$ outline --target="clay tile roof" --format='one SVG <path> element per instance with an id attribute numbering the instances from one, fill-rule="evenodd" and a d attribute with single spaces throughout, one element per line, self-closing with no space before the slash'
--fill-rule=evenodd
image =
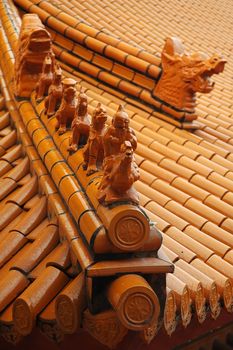
<path id="1" fill-rule="evenodd" d="M 211 323 L 211 328 L 224 325 L 225 311 L 233 312 L 233 137 L 232 44 L 231 1 L 220 2 L 192 1 L 116 1 L 46 1 L 14 0 L 20 14 L 29 12 L 38 14 L 51 35 L 57 62 L 61 65 L 66 82 L 71 84 L 74 78 L 87 94 L 90 114 L 100 101 L 106 109 L 110 123 L 120 103 L 130 117 L 130 124 L 136 133 L 138 145 L 135 155 L 140 171 L 140 180 L 134 185 L 140 195 L 140 203 L 147 216 L 156 223 L 163 239 L 163 251 L 175 266 L 174 273 L 167 273 L 167 288 L 163 323 L 167 334 L 175 333 L 192 338 L 187 329 L 180 332 L 180 324 L 195 328 L 197 319 L 200 335 L 205 324 Z M 83 174 L 80 152 L 70 155 L 67 150 L 70 138 L 70 131 L 61 136 L 55 133 L 55 117 L 49 119 L 43 114 L 44 102 L 37 103 L 35 99 L 13 100 L 13 83 L 14 62 L 21 20 L 11 0 L 0 3 L 0 12 L 2 24 L 0 35 L 0 225 L 0 332 L 6 340 L 16 343 L 24 336 L 29 335 L 36 324 L 48 336 L 59 342 L 64 339 L 64 334 L 75 332 L 82 322 L 84 277 L 82 271 L 93 263 L 92 249 L 99 254 L 106 254 L 105 247 L 114 250 L 105 239 L 105 225 L 100 208 L 94 210 L 90 199 L 93 187 Z M 180 123 L 176 121 L 171 125 L 168 117 L 169 105 L 160 110 L 160 101 L 153 109 L 148 89 L 153 90 L 162 73 L 160 56 L 166 36 L 177 35 L 184 41 L 187 51 L 201 51 L 211 54 L 221 51 L 228 62 L 224 73 L 215 77 L 215 89 L 209 94 L 198 94 L 197 112 L 200 129 L 191 131 L 180 129 Z M 109 274 L 100 262 L 87 270 L 90 276 L 98 276 L 98 272 Z M 69 326 L 62 315 L 63 305 L 74 314 L 75 322 Z M 90 178 L 97 186 L 100 181 L 98 177 Z M 118 272 L 115 259 L 110 266 Z M 214 349 L 225 349 L 220 345 L 215 342 Z M 77 304 L 81 294 L 82 305 Z M 226 319 L 232 323 L 232 315 Z M 209 341 L 210 350 L 214 341 Z M 92 239 L 98 235 L 99 241 Z M 121 267 L 126 269 L 123 260 Z"/>

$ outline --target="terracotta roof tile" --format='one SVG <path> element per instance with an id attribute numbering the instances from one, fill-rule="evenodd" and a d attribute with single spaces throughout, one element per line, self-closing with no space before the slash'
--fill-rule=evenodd
<path id="1" fill-rule="evenodd" d="M 204 322 L 206 315 L 205 301 L 204 290 L 201 282 L 199 281 L 194 277 L 176 265 L 175 268 L 174 275 L 180 279 L 182 281 L 186 283 L 190 291 L 190 296 L 195 306 L 197 316 L 200 323 Z"/>
<path id="2" fill-rule="evenodd" d="M 167 222 L 164 220 L 159 216 L 154 213 L 151 212 L 144 208 L 144 209 L 148 216 L 150 216 L 151 220 L 157 224 L 159 229 L 162 231 L 166 231 L 166 229 L 168 229 L 171 225 Z"/>
<path id="3" fill-rule="evenodd" d="M 230 310 L 231 309 L 232 297 L 233 297 L 232 292 L 232 285 L 229 279 L 215 269 L 207 265 L 199 259 L 196 259 L 191 262 L 191 265 L 215 280 L 218 290 L 218 291 L 223 298 L 224 302 L 226 308 Z"/>
<path id="4" fill-rule="evenodd" d="M 197 269 L 191 265 L 180 259 L 176 262 L 176 266 L 178 266 L 183 270 L 181 271 L 185 271 L 196 278 L 197 280 L 201 282 L 203 286 L 206 299 L 209 301 L 211 312 L 213 318 L 217 318 L 221 310 L 220 308 L 219 297 L 217 290 L 217 287 L 214 281 L 207 275 L 203 273 L 198 269 Z"/>
<path id="5" fill-rule="evenodd" d="M 202 244 L 218 254 L 218 255 L 223 256 L 230 250 L 230 247 L 229 246 L 214 238 L 207 234 L 206 235 L 207 232 L 206 231 L 202 232 L 195 227 L 191 226 L 189 226 L 185 228 L 184 232 L 191 237 Z"/>
<path id="6" fill-rule="evenodd" d="M 233 173 L 228 170 L 230 169 L 232 165 L 225 167 L 221 165 L 220 166 L 216 160 L 218 160 L 220 158 L 220 163 L 221 161 L 221 157 L 216 157 L 216 159 L 214 155 L 211 160 L 209 160 L 204 157 L 200 156 L 201 157 L 198 157 L 197 161 L 204 165 L 205 165 L 212 169 L 223 176 L 226 176 L 229 171 L 229 176 L 230 175 Z M 222 163 L 224 163 L 224 161 L 223 159 Z M 227 164 L 227 160 L 225 163 L 226 164 Z M 229 163 L 231 164 L 230 161 Z"/>
<path id="7" fill-rule="evenodd" d="M 216 255 L 213 255 L 208 259 L 207 263 L 221 273 L 222 273 L 226 276 L 230 278 L 231 282 L 232 282 L 233 275 L 233 271 L 232 266 L 231 264 L 225 261 L 220 257 Z"/>
<path id="8" fill-rule="evenodd" d="M 49 254 L 58 243 L 58 231 L 56 227 L 48 226 L 42 233 L 30 246 L 23 256 L 18 259 L 14 259 L 14 263 L 12 264 L 11 269 L 16 269 L 21 271 L 25 274 L 29 273 L 43 258 Z"/>
<path id="9" fill-rule="evenodd" d="M 226 261 L 231 264 L 232 264 L 233 258 L 233 250 L 231 250 L 225 254 L 224 259 Z"/>
<path id="10" fill-rule="evenodd" d="M 232 181 L 214 172 L 213 173 L 209 175 L 208 180 L 209 180 L 224 187 L 230 191 L 232 192 L 233 190 Z"/>
<path id="11" fill-rule="evenodd" d="M 47 22 L 55 42 L 54 49 L 60 60 L 64 73 L 76 78 L 87 91 L 91 112 L 100 100 L 105 106 L 111 118 L 119 103 L 125 103 L 127 111 L 132 119 L 131 125 L 136 131 L 138 142 L 136 158 L 141 170 L 141 179 L 136 185 L 146 212 L 163 232 L 164 251 L 177 265 L 175 275 L 168 274 L 168 294 L 174 302 L 185 327 L 191 320 L 191 303 L 195 308 L 201 323 L 206 315 L 203 290 L 213 318 L 220 314 L 219 295 L 228 311 L 232 310 L 232 253 L 233 155 L 232 141 L 233 131 L 231 116 L 232 90 L 230 73 L 226 70 L 226 75 L 217 77 L 216 90 L 207 96 L 198 96 L 198 111 L 203 129 L 190 133 L 167 123 L 165 115 L 129 97 L 129 93 L 151 102 L 146 87 L 152 89 L 160 71 L 160 59 L 156 54 L 161 52 L 164 38 L 171 30 L 181 35 L 194 50 L 214 51 L 222 46 L 222 39 L 219 35 L 215 24 L 209 25 L 204 18 L 203 4 L 180 4 L 157 3 L 151 8 L 139 1 L 132 6 L 126 3 L 111 3 L 105 2 L 97 4 L 90 0 L 83 2 L 54 1 L 54 3 L 16 0 L 19 5 L 36 12 Z M 0 117 L 0 176 L 2 199 L 0 205 L 2 260 L 5 264 L 0 271 L 1 276 L 6 272 L 17 275 L 8 299 L 3 299 L 3 305 L 14 305 L 14 317 L 6 316 L 15 321 L 21 334 L 27 334 L 31 329 L 24 330 L 17 322 L 17 309 L 23 308 L 31 326 L 35 320 L 30 312 L 34 311 L 40 322 L 56 322 L 55 302 L 43 295 L 39 297 L 41 285 L 45 283 L 52 295 L 69 290 L 67 269 L 71 263 L 77 266 L 77 256 L 83 269 L 92 262 L 91 253 L 83 254 L 81 232 L 89 240 L 96 227 L 102 224 L 92 211 L 85 194 L 91 197 L 92 186 L 82 192 L 76 178 L 82 175 L 82 170 L 76 170 L 81 160 L 75 155 L 69 156 L 66 150 L 70 135 L 69 131 L 61 137 L 54 132 L 55 118 L 47 120 L 46 116 L 40 116 L 49 133 L 49 137 L 43 125 L 39 127 L 39 118 L 35 117 L 34 111 L 27 112 L 29 104 L 23 103 L 20 111 L 28 130 L 22 134 L 23 148 L 30 160 L 30 169 L 28 158 L 22 158 L 22 149 L 16 147 L 17 135 L 11 128 L 4 100 L 0 98 L 0 106 L 4 113 Z M 7 24 L 8 16 L 2 17 L 9 42 L 14 49 L 17 36 L 11 24 Z M 193 34 L 188 36 L 182 26 L 193 23 L 192 11 L 199 15 Z M 68 248 L 58 242 L 58 230 L 62 241 L 70 242 L 72 254 L 68 254 Z M 174 8 L 178 12 L 174 22 L 168 19 Z M 228 36 L 223 28 L 227 54 L 229 49 Z M 5 62 L 12 62 L 13 54 L 10 50 Z M 22 293 L 16 301 L 13 294 L 16 289 Z M 43 109 L 43 103 L 34 106 L 38 113 Z M 48 218 L 43 200 L 47 196 Z M 19 271 L 29 272 L 32 268 L 29 279 Z M 9 280 L 3 280 L 6 286 L 2 290 L 7 292 Z M 199 295 L 202 302 L 199 309 L 196 301 Z M 58 218 L 58 226 L 49 217 Z M 173 311 L 173 328 L 177 325 Z M 49 283 L 50 278 L 54 278 L 54 287 Z M 155 15 L 158 23 L 149 20 Z M 70 213 L 75 217 L 76 223 L 71 220 Z M 31 214 L 38 212 L 38 220 Z M 19 127 L 20 131 L 25 127 L 23 122 Z M 105 249 L 96 243 L 96 249 Z M 219 26 L 222 16 L 216 21 Z M 188 20 L 184 14 L 190 13 Z M 46 196 L 38 195 L 38 190 Z M 31 168 L 33 177 L 28 173 Z M 65 202 L 70 205 L 68 211 Z M 80 219 L 80 213 L 86 211 Z M 37 146 L 38 153 L 32 144 Z"/>
<path id="12" fill-rule="evenodd" d="M 198 215 L 192 211 L 188 209 L 173 201 L 169 201 L 165 206 L 165 208 L 178 216 L 184 219 L 188 222 L 199 228 L 201 228 L 207 221 L 206 219 Z"/>
<path id="13" fill-rule="evenodd" d="M 171 250 L 168 248 L 164 246 L 163 245 L 163 250 L 164 252 L 170 260 L 174 263 L 179 260 L 179 256 Z"/>
<path id="14" fill-rule="evenodd" d="M 164 235 L 163 239 L 163 243 L 165 247 L 171 250 L 172 250 L 172 252 L 176 254 L 181 258 L 188 262 L 189 264 L 196 256 L 196 254 L 192 251 L 181 244 L 169 236 L 168 235 Z"/>
<path id="15" fill-rule="evenodd" d="M 172 186 L 173 186 L 178 189 L 191 196 L 196 196 L 194 197 L 202 201 L 204 201 L 207 197 L 208 199 L 209 194 L 210 193 L 205 190 L 200 188 L 201 187 L 196 186 L 189 182 L 187 180 L 180 177 L 175 177 L 173 181 L 172 182 Z"/>
<path id="16" fill-rule="evenodd" d="M 47 226 L 56 226 L 56 224 L 52 222 L 51 224 L 46 216 L 46 218 L 40 223 L 40 224 L 27 235 L 27 239 L 31 242 L 33 242 L 36 238 L 37 240 L 37 238 L 42 230 L 47 229 Z"/>
<path id="17" fill-rule="evenodd" d="M 201 175 L 202 175 L 206 178 L 208 178 L 208 177 L 213 171 L 212 169 L 207 167 L 207 166 L 200 164 L 199 163 L 192 160 L 185 156 L 181 156 L 178 160 L 178 164 L 180 164 L 186 168 L 190 169 Z"/>
<path id="18" fill-rule="evenodd" d="M 196 176 L 194 171 L 191 170 L 182 166 L 167 158 L 163 158 L 160 162 L 159 165 L 167 170 L 171 171 L 176 174 L 189 180 L 192 182 L 192 179 Z"/>
<path id="19" fill-rule="evenodd" d="M 172 274 L 168 274 L 167 277 L 167 284 L 170 289 L 174 292 L 176 300 L 177 305 L 181 305 L 182 313 L 181 315 L 183 327 L 187 327 L 191 320 L 191 302 L 190 293 L 188 288 L 186 284 Z"/>
<path id="20" fill-rule="evenodd" d="M 233 229 L 233 224 L 232 219 L 228 218 L 225 218 L 221 224 L 220 225 L 221 228 L 227 231 L 232 233 Z"/>
<path id="21" fill-rule="evenodd" d="M 199 201 L 194 198 L 189 198 L 184 205 L 189 209 L 205 218 L 214 222 L 215 224 L 220 225 L 226 218 L 225 216 L 210 208 L 203 204 Z"/>
<path id="22" fill-rule="evenodd" d="M 202 231 L 205 232 L 216 239 L 225 243 L 229 245 L 230 246 L 232 246 L 231 236 L 230 233 L 215 225 L 211 222 L 206 222 L 206 224 L 202 227 Z"/>
<path id="23" fill-rule="evenodd" d="M 1 291 L 0 308 L 1 312 L 8 304 L 12 302 L 16 295 L 23 291 L 27 286 L 28 286 L 29 282 L 25 275 L 20 272 L 15 270 L 10 270 L 7 274 L 1 281 Z"/>
<path id="24" fill-rule="evenodd" d="M 185 194 L 184 192 L 180 191 L 166 183 L 166 182 L 159 179 L 154 179 L 153 183 L 151 185 L 152 188 L 163 193 L 164 194 L 169 196 L 169 197 L 182 204 L 185 204 L 186 202 L 190 197 L 190 196 Z"/>
<path id="25" fill-rule="evenodd" d="M 227 158 L 230 152 L 222 148 L 215 144 L 208 142 L 204 140 L 201 140 L 200 144 L 199 145 L 204 148 L 208 150 L 206 151 L 210 151 L 214 152 L 211 154 L 216 153 L 224 158 Z"/>
<path id="26" fill-rule="evenodd" d="M 221 186 L 214 183 L 202 176 L 197 174 L 196 174 L 191 178 L 190 182 L 195 185 L 199 187 L 204 189 L 208 189 L 209 192 L 221 198 L 228 192 L 227 189 L 226 189 Z"/>
<path id="27" fill-rule="evenodd" d="M 146 204 L 146 209 L 147 209 L 153 213 L 153 212 L 160 216 L 164 220 L 178 228 L 182 231 L 188 224 L 189 223 L 181 218 L 182 217 L 177 216 L 173 213 L 154 202 L 150 202 L 147 206 Z"/>
<path id="28" fill-rule="evenodd" d="M 192 251 L 195 252 L 196 256 L 201 258 L 202 260 L 206 261 L 213 253 L 213 251 L 205 246 L 203 241 L 200 244 L 200 240 L 196 239 L 196 237 L 193 239 L 186 235 L 186 229 L 182 232 L 175 227 L 170 227 L 166 232 L 167 236 L 168 235 L 185 247 L 186 247 Z"/>
<path id="29" fill-rule="evenodd" d="M 17 329 L 20 333 L 24 335 L 29 334 L 32 329 L 34 323 L 36 315 L 48 304 L 48 295 L 54 297 L 57 293 L 68 281 L 67 276 L 62 272 L 54 267 L 48 266 L 44 271 L 20 296 L 14 303 L 13 308 L 13 318 Z M 24 310 L 24 317 L 26 321 L 27 327 L 26 329 L 25 324 L 19 322 L 21 311 Z M 41 294 L 41 288 L 43 288 L 43 294 Z"/>
<path id="30" fill-rule="evenodd" d="M 206 204 L 212 208 L 219 211 L 220 212 L 227 216 L 232 218 L 232 213 L 231 206 L 214 196 L 210 195 L 211 196 L 208 196 L 204 202 Z"/>
<path id="31" fill-rule="evenodd" d="M 185 146 L 189 149 L 199 153 L 206 158 L 208 159 L 212 158 L 211 159 L 216 155 L 215 152 L 212 151 L 207 148 L 203 147 L 202 146 L 195 143 L 191 141 L 187 141 L 186 143 L 185 141 Z"/>

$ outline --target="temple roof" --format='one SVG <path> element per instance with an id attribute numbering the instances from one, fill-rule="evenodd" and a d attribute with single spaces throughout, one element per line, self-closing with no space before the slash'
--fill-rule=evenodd
<path id="1" fill-rule="evenodd" d="M 99 102 L 106 108 L 110 123 L 119 105 L 123 104 L 138 139 L 138 144 L 135 154 L 140 171 L 140 180 L 134 184 L 140 195 L 140 204 L 148 217 L 155 222 L 163 237 L 163 251 L 175 266 L 175 272 L 167 274 L 167 296 L 163 322 L 167 334 L 171 335 L 180 323 L 186 328 L 196 317 L 201 325 L 211 317 L 217 320 L 221 313 L 233 311 L 233 134 L 232 107 L 233 101 L 231 67 L 232 1 L 220 1 L 142 1 L 80 1 L 41 1 L 15 0 L 21 16 L 24 12 L 37 13 L 52 36 L 54 52 L 65 76 L 74 78 L 86 92 L 90 114 Z M 92 263 L 93 256 L 84 243 L 84 257 L 80 252 L 80 231 L 85 230 L 85 224 L 81 222 L 80 213 L 91 211 L 89 200 L 88 184 L 79 183 L 83 175 L 78 166 L 79 154 L 68 155 L 70 131 L 60 137 L 55 131 L 55 119 L 42 116 L 44 102 L 36 103 L 34 99 L 12 102 L 12 81 L 14 59 L 21 20 L 11 1 L 0 3 L 1 26 L 1 68 L 2 72 L 0 106 L 0 238 L 0 320 L 2 335 L 14 342 L 21 336 L 15 329 L 15 322 L 23 321 L 12 315 L 13 304 L 26 312 L 25 304 L 30 305 L 32 326 L 26 327 L 25 335 L 29 334 L 36 320 L 42 329 L 45 323 L 58 327 L 55 309 L 56 297 L 69 294 L 76 282 L 81 284 L 80 271 Z M 180 128 L 180 121 L 170 123 L 166 113 L 151 106 L 148 92 L 159 78 L 162 70 L 160 56 L 166 37 L 173 35 L 181 37 L 188 51 L 202 51 L 209 54 L 222 53 L 228 62 L 223 73 L 215 77 L 215 87 L 210 94 L 198 94 L 197 120 L 200 127 L 191 131 Z M 55 334 L 58 338 L 63 336 L 61 329 Z M 83 195 L 82 203 L 75 197 Z M 102 225 L 96 218 L 96 226 Z"/>

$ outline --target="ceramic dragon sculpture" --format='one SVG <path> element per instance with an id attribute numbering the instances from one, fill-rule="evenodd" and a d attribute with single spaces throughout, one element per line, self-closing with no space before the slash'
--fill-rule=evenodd
<path id="1" fill-rule="evenodd" d="M 209 57 L 205 53 L 199 52 L 190 54 L 186 52 L 180 39 L 176 37 L 171 37 L 166 40 L 161 56 L 163 71 L 161 77 L 152 93 L 155 98 L 160 100 L 163 104 L 177 112 L 184 112 L 183 119 L 191 121 L 197 118 L 195 111 L 196 103 L 196 92 L 207 93 L 212 91 L 214 87 L 214 83 L 211 79 L 211 75 L 221 73 L 224 69 L 226 60 L 216 54 Z"/>

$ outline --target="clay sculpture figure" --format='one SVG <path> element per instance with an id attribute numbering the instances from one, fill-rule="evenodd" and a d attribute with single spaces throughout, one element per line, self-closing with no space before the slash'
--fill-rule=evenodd
<path id="1" fill-rule="evenodd" d="M 99 188 L 98 199 L 101 204 L 111 204 L 115 202 L 129 201 L 135 204 L 139 203 L 138 195 L 132 186 L 135 181 L 139 179 L 139 171 L 134 158 L 133 151 L 136 149 L 137 143 L 136 137 L 134 131 L 129 126 L 129 118 L 122 105 L 120 105 L 118 110 L 114 117 L 113 116 L 112 124 L 106 133 L 103 138 L 104 152 L 104 157 L 103 168 L 104 174 Z"/>
<path id="2" fill-rule="evenodd" d="M 44 61 L 42 73 L 40 77 L 39 81 L 36 87 L 36 99 L 37 101 L 41 100 L 44 96 L 48 95 L 48 91 L 51 84 L 52 84 L 53 78 L 53 63 L 51 58 L 50 55 L 47 55 Z"/>
<path id="3" fill-rule="evenodd" d="M 22 19 L 22 24 L 19 39 L 18 45 L 18 49 L 16 54 L 15 67 L 15 78 L 14 82 L 15 86 L 15 94 L 20 97 L 30 97 L 31 93 L 35 87 L 39 79 L 40 74 L 42 71 L 43 63 L 45 58 L 48 54 L 52 54 L 52 44 L 50 35 L 36 14 L 25 14 Z"/>
<path id="4" fill-rule="evenodd" d="M 138 180 L 140 176 L 139 169 L 135 161 L 133 151 L 133 147 L 129 141 L 125 141 L 121 146 L 120 153 L 116 158 L 112 167 L 110 176 L 109 177 L 110 186 L 108 188 L 105 197 L 105 202 L 110 203 L 121 200 L 121 201 L 128 200 L 136 204 L 139 204 L 139 199 L 138 195 L 136 191 L 132 186 L 134 182 Z"/>
<path id="5" fill-rule="evenodd" d="M 73 152 L 77 151 L 79 144 L 81 143 L 85 144 L 89 135 L 89 131 L 91 122 L 91 118 L 89 114 L 88 113 L 88 106 L 87 95 L 81 90 L 78 99 L 78 103 L 74 118 L 72 122 L 71 129 L 72 127 L 72 136 L 70 145 L 68 149 L 69 151 Z"/>
<path id="6" fill-rule="evenodd" d="M 62 102 L 58 110 L 55 115 L 57 122 L 56 127 L 55 127 L 60 135 L 65 133 L 66 131 L 67 126 L 71 124 L 74 118 L 77 103 L 76 94 L 76 88 L 75 88 L 71 86 L 63 90 Z"/>
<path id="7" fill-rule="evenodd" d="M 106 128 L 107 114 L 105 108 L 99 103 L 93 113 L 92 118 L 92 122 L 90 127 L 89 136 L 87 143 L 84 148 L 83 152 L 84 162 L 83 168 L 87 171 L 87 176 L 91 175 L 98 171 L 97 162 L 102 165 L 104 152 L 103 147 L 103 136 L 106 132 Z"/>
<path id="8" fill-rule="evenodd" d="M 64 90 L 69 87 L 73 87 L 73 89 L 76 85 L 77 81 L 71 78 L 65 78 L 62 80 L 63 90 Z"/>
<path id="9" fill-rule="evenodd" d="M 180 39 L 176 37 L 167 38 L 167 39 L 161 55 L 162 59 L 162 66 L 163 70 L 162 75 L 153 92 L 152 93 L 154 97 L 160 100 L 160 102 L 165 103 L 166 107 L 177 111 L 172 116 L 176 116 L 177 112 L 184 111 L 183 118 L 188 121 L 192 121 L 198 117 L 195 113 L 196 99 L 196 92 L 207 93 L 212 92 L 214 85 L 210 78 L 214 74 L 218 74 L 223 71 L 226 61 L 220 55 L 214 55 L 210 57 L 203 53 L 199 52 L 191 54 L 186 53 L 183 45 Z M 171 109 L 169 113 L 173 113 Z"/>
<path id="10" fill-rule="evenodd" d="M 56 112 L 60 105 L 62 97 L 63 88 L 61 80 L 62 80 L 62 72 L 61 68 L 58 67 L 55 71 L 54 77 L 52 85 L 50 85 L 48 93 L 48 95 L 45 100 L 44 105 L 45 103 L 45 114 L 49 117 L 50 117 Z"/>

